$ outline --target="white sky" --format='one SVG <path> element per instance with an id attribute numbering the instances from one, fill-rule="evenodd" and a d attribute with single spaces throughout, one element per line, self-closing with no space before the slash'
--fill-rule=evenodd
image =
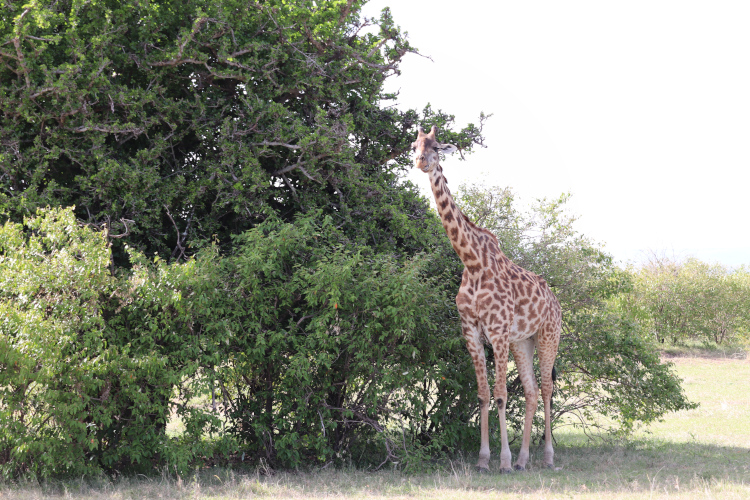
<path id="1" fill-rule="evenodd" d="M 378 15 L 383 6 L 390 6 L 396 23 L 409 34 L 409 41 L 432 60 L 409 54 L 401 65 L 402 75 L 387 82 L 387 89 L 400 90 L 399 107 L 421 109 L 426 103 L 456 115 L 457 126 L 478 122 L 479 111 L 494 114 L 485 127 L 487 148 L 467 157 L 464 163 L 451 156 L 443 164 L 446 176 L 454 188 L 464 181 L 512 187 L 522 201 L 571 193 L 570 211 L 579 216 L 577 230 L 603 245 L 619 262 L 641 262 L 649 249 L 734 266 L 750 263 L 750 227 L 747 197 L 750 183 L 750 1 L 676 1 L 647 0 L 609 1 L 372 0 L 365 7 L 364 15 Z M 410 177 L 428 193 L 427 180 L 415 170 Z"/>

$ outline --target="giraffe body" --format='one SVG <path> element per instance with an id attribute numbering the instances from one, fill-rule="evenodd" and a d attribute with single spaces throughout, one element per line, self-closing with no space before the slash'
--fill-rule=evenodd
<path id="1" fill-rule="evenodd" d="M 544 464 L 553 467 L 553 453 L 551 433 L 551 418 L 552 372 L 561 334 L 561 310 L 559 302 L 543 278 L 513 263 L 504 255 L 496 238 L 492 233 L 475 225 L 456 207 L 439 164 L 439 152 L 450 153 L 456 150 L 455 146 L 438 143 L 435 139 L 435 126 L 428 135 L 420 128 L 416 142 L 412 145 L 415 153 L 415 166 L 428 174 L 440 217 L 453 247 L 465 266 L 461 284 L 456 299 L 465 340 L 475 368 L 480 406 L 481 439 L 478 468 L 488 469 L 490 456 L 488 422 L 489 404 L 493 399 L 498 408 L 501 436 L 501 470 L 511 471 L 511 453 L 509 449 L 505 416 L 507 401 L 507 365 L 509 350 L 513 354 L 524 389 L 526 405 L 523 439 L 515 469 L 525 469 L 528 460 L 532 420 L 537 408 L 539 390 L 533 370 L 533 354 L 536 349 L 540 364 L 542 397 L 545 411 L 545 441 Z M 496 376 L 492 400 L 490 394 L 484 350 L 485 339 L 491 344 L 494 353 Z"/>

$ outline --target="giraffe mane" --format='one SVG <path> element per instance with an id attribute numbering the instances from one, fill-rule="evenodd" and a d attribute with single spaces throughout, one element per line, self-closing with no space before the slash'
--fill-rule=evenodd
<path id="1" fill-rule="evenodd" d="M 499 241 L 496 235 L 490 231 L 477 225 L 472 221 L 469 218 L 466 214 L 459 210 L 460 213 L 466 223 L 472 228 L 491 237 L 499 246 Z"/>

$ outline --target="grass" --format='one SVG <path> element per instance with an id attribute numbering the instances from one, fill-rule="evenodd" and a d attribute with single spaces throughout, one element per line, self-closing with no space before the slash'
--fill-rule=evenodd
<path id="1" fill-rule="evenodd" d="M 0 487 L 0 498 L 27 499 L 58 498 L 111 499 L 162 498 L 166 499 L 315 498 L 373 498 L 482 499 L 486 498 L 541 499 L 720 498 L 750 498 L 750 360 L 715 356 L 699 357 L 693 352 L 671 358 L 691 400 L 700 402 L 700 408 L 669 415 L 663 422 L 652 425 L 625 443 L 585 442 L 577 432 L 557 433 L 556 471 L 540 470 L 541 449 L 532 449 L 531 471 L 504 475 L 499 474 L 496 449 L 490 474 L 478 474 L 473 467 L 475 456 L 447 463 L 439 471 L 420 474 L 407 474 L 391 471 L 327 470 L 273 473 L 261 468 L 243 473 L 224 469 L 206 470 L 191 478 L 180 479 L 139 477 L 50 483 L 43 485 L 25 484 Z"/>
<path id="2" fill-rule="evenodd" d="M 744 448 L 750 452 L 750 359 L 694 358 L 672 358 L 683 381 L 683 387 L 691 400 L 700 402 L 699 408 L 670 415 L 664 422 L 652 425 L 649 429 L 654 437 L 678 443 L 689 443 L 694 442 Z"/>

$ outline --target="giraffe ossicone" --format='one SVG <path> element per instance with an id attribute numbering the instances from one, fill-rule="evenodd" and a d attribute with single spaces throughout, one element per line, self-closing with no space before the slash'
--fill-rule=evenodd
<path id="1" fill-rule="evenodd" d="M 551 401 L 553 386 L 552 374 L 561 334 L 561 307 L 550 287 L 542 277 L 515 264 L 502 252 L 497 239 L 492 233 L 475 225 L 456 206 L 439 163 L 439 153 L 450 154 L 458 149 L 453 145 L 439 143 L 436 139 L 436 126 L 428 134 L 420 127 L 416 141 L 412 145 L 415 167 L 428 174 L 442 224 L 452 245 L 465 267 L 456 302 L 460 314 L 463 334 L 475 368 L 480 406 L 480 422 L 481 436 L 478 468 L 488 470 L 490 456 L 488 422 L 489 403 L 494 400 L 498 408 L 501 436 L 500 466 L 502 471 L 512 471 L 505 416 L 507 403 L 507 366 L 509 351 L 512 352 L 524 390 L 526 409 L 522 443 L 515 467 L 523 471 L 528 463 L 532 421 L 537 408 L 539 391 L 533 369 L 533 354 L 536 349 L 540 367 L 541 388 L 545 417 L 544 466 L 553 467 L 553 453 L 551 430 Z M 491 400 L 484 350 L 484 338 L 490 342 L 494 353 L 496 375 L 493 396 Z"/>

